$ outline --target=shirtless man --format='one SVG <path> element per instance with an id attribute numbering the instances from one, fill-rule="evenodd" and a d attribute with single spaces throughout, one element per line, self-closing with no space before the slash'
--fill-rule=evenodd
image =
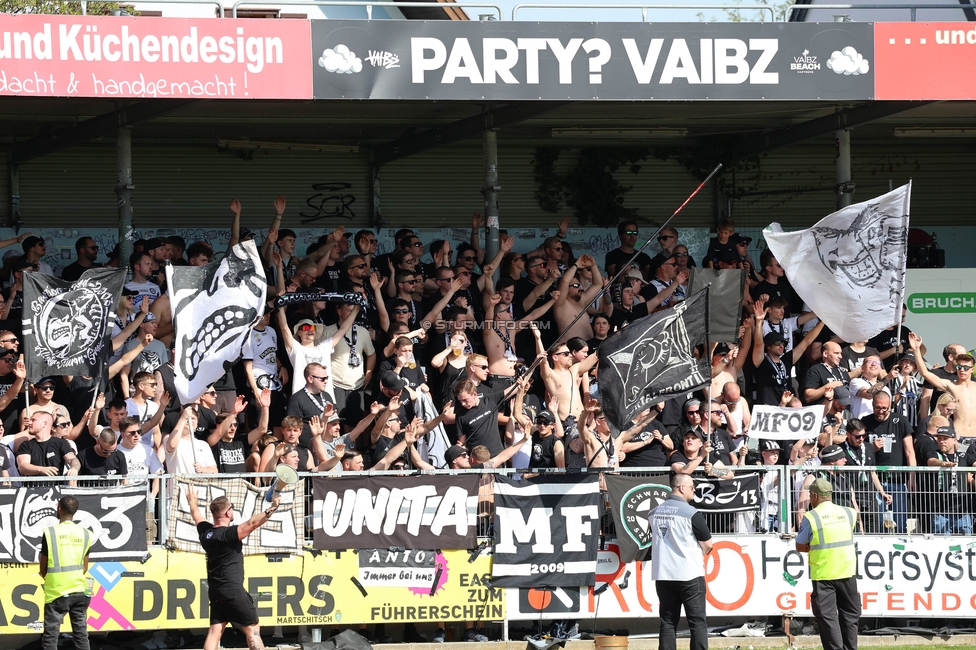
<path id="1" fill-rule="evenodd" d="M 552 299 L 527 314 L 524 319 L 514 320 L 508 307 L 502 303 L 500 294 L 492 294 L 487 300 L 489 314 L 494 314 L 494 320 L 486 320 L 483 332 L 483 342 L 485 347 L 489 365 L 488 385 L 493 389 L 506 388 L 511 385 L 515 377 L 515 364 L 518 359 L 515 349 L 514 337 L 519 330 L 542 317 L 555 303 L 559 296 L 559 292 L 555 291 Z"/>
<path id="2" fill-rule="evenodd" d="M 918 361 L 918 368 L 925 380 L 929 382 L 935 389 L 950 393 L 958 404 L 953 422 L 953 426 L 958 437 L 967 438 L 976 436 L 976 382 L 971 381 L 975 359 L 969 354 L 956 355 L 954 359 L 956 376 L 956 380 L 942 379 L 933 373 L 927 368 L 922 355 L 922 338 L 913 332 L 909 336 L 909 343 Z"/>
<path id="3" fill-rule="evenodd" d="M 560 332 L 566 329 L 577 316 L 590 305 L 603 288 L 603 279 L 595 260 L 590 256 L 585 254 L 580 256 L 574 264 L 570 266 L 560 279 L 559 284 L 560 298 L 556 301 L 554 309 L 555 320 Z M 563 334 L 560 341 L 565 341 L 575 336 L 588 340 L 593 337 L 593 330 L 588 318 L 580 318 L 570 329 Z M 592 285 L 584 291 L 577 275 L 577 269 L 591 269 L 593 276 Z"/>

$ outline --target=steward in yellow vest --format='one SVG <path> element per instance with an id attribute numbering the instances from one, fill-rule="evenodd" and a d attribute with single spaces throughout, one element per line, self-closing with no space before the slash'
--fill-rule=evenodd
<path id="1" fill-rule="evenodd" d="M 58 503 L 59 524 L 45 529 L 39 559 L 39 572 L 44 581 L 45 606 L 44 615 L 44 630 L 42 636 L 42 650 L 56 650 L 59 633 L 65 614 L 70 614 L 74 644 L 78 650 L 89 650 L 87 626 L 87 610 L 90 602 L 85 575 L 88 569 L 88 557 L 93 540 L 92 532 L 72 521 L 79 505 L 76 498 L 68 496 L 61 498 Z"/>
<path id="2" fill-rule="evenodd" d="M 832 503 L 832 485 L 824 479 L 816 479 L 809 487 L 811 509 L 805 514 L 796 538 L 796 551 L 809 553 L 809 567 L 812 584 L 812 611 L 818 622 L 823 650 L 856 650 L 858 627 L 861 608 L 856 579 L 856 552 L 853 531 L 857 518 L 854 510 Z"/>

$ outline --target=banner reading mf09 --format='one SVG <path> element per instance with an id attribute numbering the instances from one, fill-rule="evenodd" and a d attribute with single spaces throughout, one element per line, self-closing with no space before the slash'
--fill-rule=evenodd
<path id="1" fill-rule="evenodd" d="M 504 619 L 503 590 L 487 588 L 491 570 L 490 556 L 479 556 L 471 563 L 469 551 L 398 551 L 364 549 L 286 557 L 280 562 L 271 563 L 263 556 L 245 556 L 245 586 L 255 600 L 262 625 L 326 624 L 483 620 Z M 97 562 L 88 571 L 95 580 L 95 591 L 89 610 L 88 629 L 98 631 L 209 627 L 209 615 L 205 555 L 174 551 L 154 554 L 145 562 Z M 25 633 L 42 629 L 44 591 L 35 565 L 19 564 L 0 568 L 0 578 L 13 588 L 0 590 L 0 634 Z"/>
<path id="2" fill-rule="evenodd" d="M 709 24 L 573 23 L 401 21 L 344 22 L 312 20 L 313 91 L 315 98 L 400 99 L 517 100 L 832 99 L 871 99 L 874 94 L 874 45 L 872 25 L 864 23 L 830 24 Z"/>

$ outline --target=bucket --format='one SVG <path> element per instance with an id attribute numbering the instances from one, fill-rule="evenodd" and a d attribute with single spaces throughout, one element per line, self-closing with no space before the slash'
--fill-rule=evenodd
<path id="1" fill-rule="evenodd" d="M 626 650 L 628 646 L 628 636 L 598 636 L 594 638 L 595 648 L 598 650 Z"/>

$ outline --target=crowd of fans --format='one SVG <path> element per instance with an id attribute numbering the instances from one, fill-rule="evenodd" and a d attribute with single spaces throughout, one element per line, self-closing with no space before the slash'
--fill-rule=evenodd
<path id="1" fill-rule="evenodd" d="M 588 254 L 575 255 L 565 240 L 567 220 L 540 247 L 525 251 L 503 231 L 497 253 L 488 259 L 482 240 L 484 222 L 475 214 L 469 242 L 424 241 L 410 228 L 396 231 L 394 251 L 378 256 L 376 236 L 369 229 L 351 233 L 340 227 L 314 241 L 299 242 L 295 232 L 281 226 L 287 203 L 279 196 L 272 225 L 258 243 L 268 279 L 269 308 L 247 337 L 241 360 L 193 404 L 180 404 L 174 385 L 174 332 L 165 284 L 164 265 L 204 265 L 215 258 L 209 242 L 187 243 L 178 238 L 138 240 L 125 266 L 131 271 L 113 325 L 113 358 L 103 377 L 47 376 L 26 388 L 20 331 L 24 271 L 55 272 L 43 262 L 45 241 L 33 236 L 17 238 L 24 253 L 4 254 L 2 315 L 7 329 L 0 334 L 0 460 L 3 475 L 126 475 L 265 472 L 282 462 L 302 471 L 330 473 L 371 469 L 644 467 L 733 479 L 732 466 L 795 465 L 794 510 L 801 517 L 809 501 L 804 488 L 820 475 L 834 482 L 835 501 L 848 500 L 860 513 L 862 531 L 906 533 L 921 507 L 929 513 L 917 532 L 970 534 L 973 475 L 949 470 L 975 464 L 976 446 L 969 446 L 969 403 L 963 381 L 972 377 L 973 359 L 960 344 L 945 347 L 941 367 L 924 366 L 925 345 L 906 327 L 891 327 L 868 341 L 840 341 L 795 294 L 775 257 L 766 249 L 755 264 L 749 255 L 750 238 L 737 234 L 731 221 L 721 222 L 703 260 L 692 260 L 676 228 L 661 229 L 649 255 L 641 252 L 625 270 L 641 239 L 636 222 L 618 224 L 619 247 L 607 253 L 603 268 Z M 598 363 L 599 346 L 613 333 L 647 314 L 669 309 L 686 298 L 690 269 L 696 265 L 748 272 L 738 340 L 711 344 L 712 385 L 656 404 L 616 438 L 602 412 Z M 773 440 L 749 445 L 750 408 L 758 404 L 791 407 L 825 404 L 822 434 L 782 446 Z M 762 511 L 751 521 L 729 521 L 729 530 L 777 530 L 781 526 L 776 471 L 764 474 Z M 98 264 L 99 248 L 91 237 L 79 238 L 76 261 L 59 271 L 71 281 Z M 334 298 L 273 309 L 273 298 L 287 292 L 361 293 L 357 302 Z M 256 234 L 239 226 L 241 205 L 234 199 L 231 246 Z M 944 472 L 912 473 L 887 469 L 920 465 L 943 467 Z M 122 266 L 117 250 L 110 253 L 108 265 Z M 837 472 L 845 464 L 864 471 Z"/>

